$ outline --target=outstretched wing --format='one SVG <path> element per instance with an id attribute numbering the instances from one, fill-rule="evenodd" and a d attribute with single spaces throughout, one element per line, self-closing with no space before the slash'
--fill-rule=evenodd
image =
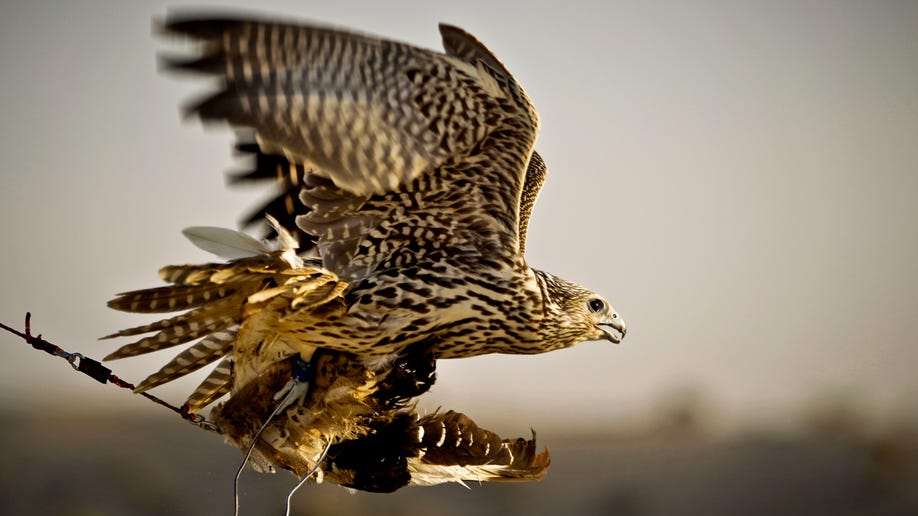
<path id="1" fill-rule="evenodd" d="M 313 238 L 296 225 L 296 217 L 305 214 L 307 210 L 299 199 L 299 194 L 304 182 L 305 175 L 311 170 L 307 165 L 292 163 L 283 156 L 265 153 L 253 138 L 241 137 L 235 148 L 242 157 L 253 159 L 252 169 L 231 174 L 228 181 L 232 184 L 273 184 L 274 194 L 263 204 L 253 209 L 243 216 L 241 223 L 242 227 L 264 226 L 264 238 L 270 240 L 278 236 L 275 227 L 266 222 L 266 216 L 271 216 L 277 221 L 279 226 L 287 229 L 297 240 L 300 254 L 314 248 Z"/>
<path id="2" fill-rule="evenodd" d="M 293 164 L 283 156 L 266 154 L 255 141 L 241 140 L 236 145 L 237 151 L 244 157 L 251 157 L 253 161 L 252 169 L 230 175 L 230 182 L 234 184 L 253 183 L 273 183 L 276 193 L 263 204 L 252 210 L 242 218 L 241 224 L 245 227 L 264 225 L 266 230 L 264 237 L 271 240 L 277 236 L 273 226 L 265 223 L 265 215 L 270 215 L 278 221 L 281 227 L 291 228 L 299 243 L 299 250 L 304 251 L 314 248 L 312 237 L 296 225 L 296 217 L 307 214 L 308 208 L 300 202 L 299 196 L 310 168 L 301 164 Z M 525 241 L 532 209 L 547 175 L 547 166 L 537 151 L 533 152 L 527 168 L 521 199 L 518 228 L 520 254 L 525 252 Z"/>
<path id="3" fill-rule="evenodd" d="M 292 163 L 313 166 L 303 199 L 311 212 L 298 220 L 300 227 L 317 237 L 325 266 L 346 280 L 358 279 L 397 256 L 403 264 L 410 246 L 435 243 L 438 247 L 518 254 L 521 191 L 539 124 L 528 97 L 494 56 L 472 37 L 475 52 L 456 57 L 382 39 L 322 27 L 227 19 L 170 19 L 165 29 L 202 41 L 201 57 L 188 61 L 170 61 L 170 67 L 215 75 L 223 79 L 222 89 L 188 108 L 204 120 L 224 120 L 234 125 L 252 128 L 263 151 L 282 154 Z M 441 27 L 447 42 L 471 37 L 447 26 Z"/>
<path id="4" fill-rule="evenodd" d="M 242 173 L 233 174 L 230 178 L 231 183 L 244 183 L 268 180 L 276 184 L 277 194 L 245 216 L 241 224 L 247 226 L 262 224 L 267 213 L 280 222 L 281 227 L 294 228 L 302 250 L 312 247 L 311 237 L 296 226 L 296 217 L 309 211 L 298 199 L 306 174 L 312 171 L 308 165 L 292 163 L 282 155 L 265 153 L 254 139 L 243 137 L 235 147 L 241 155 L 255 159 L 253 169 Z M 472 35 L 457 27 L 441 24 L 440 28 L 445 52 L 473 65 L 477 62 L 483 62 L 512 80 L 512 75 L 494 54 Z M 521 255 L 525 249 L 525 240 L 532 208 L 545 180 L 547 169 L 545 162 L 538 153 L 534 151 L 527 167 L 520 204 L 518 231 Z M 268 225 L 266 239 L 275 236 L 272 228 Z M 520 87 L 514 83 L 513 88 Z"/>

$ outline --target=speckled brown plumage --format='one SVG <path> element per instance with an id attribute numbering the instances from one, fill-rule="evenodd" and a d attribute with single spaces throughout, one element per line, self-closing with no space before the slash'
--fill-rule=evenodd
<path id="1" fill-rule="evenodd" d="M 168 61 L 169 68 L 218 76 L 223 86 L 187 108 L 205 121 L 223 121 L 252 130 L 262 153 L 282 155 L 293 168 L 302 164 L 303 176 L 299 199 L 305 208 L 296 220 L 300 229 L 315 238 L 323 266 L 351 285 L 346 297 L 348 310 L 332 318 L 288 318 L 285 330 L 309 347 L 323 347 L 365 356 L 390 354 L 436 334 L 436 354 L 445 359 L 492 353 L 540 353 L 599 338 L 617 342 L 625 332 L 621 319 L 602 296 L 528 266 L 522 254 L 530 210 L 544 178 L 544 163 L 532 152 L 539 124 L 532 102 L 507 69 L 482 43 L 461 29 L 441 24 L 445 54 L 379 38 L 323 27 L 269 21 L 188 18 L 167 21 L 165 29 L 201 42 L 199 58 Z"/>

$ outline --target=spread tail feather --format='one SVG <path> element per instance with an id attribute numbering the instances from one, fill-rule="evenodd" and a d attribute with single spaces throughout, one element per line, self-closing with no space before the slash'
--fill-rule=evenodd
<path id="1" fill-rule="evenodd" d="M 234 298 L 229 298 L 175 317 L 163 320 L 147 325 L 126 329 L 103 338 L 110 338 L 135 335 L 157 331 L 157 333 L 121 347 L 107 356 L 104 360 L 111 360 L 139 355 L 179 345 L 226 329 L 239 322 L 239 307 L 241 301 Z"/>
<path id="2" fill-rule="evenodd" d="M 212 333 L 178 355 L 157 372 L 151 375 L 135 388 L 135 392 L 142 392 L 181 377 L 217 360 L 227 354 L 231 350 L 236 338 L 236 329 Z"/>
<path id="3" fill-rule="evenodd" d="M 225 285 L 194 285 L 176 286 L 178 285 L 138 290 L 121 293 L 107 303 L 109 307 L 117 310 L 136 313 L 165 313 L 195 308 L 204 304 L 224 298 L 233 294 L 236 290 Z"/>
<path id="4" fill-rule="evenodd" d="M 314 266 L 319 264 L 312 260 L 309 267 L 293 253 L 294 239 L 286 230 L 277 226 L 284 249 L 218 264 L 168 266 L 161 269 L 160 275 L 170 286 L 126 292 L 108 303 L 110 307 L 133 312 L 152 313 L 188 310 L 184 313 L 152 323 L 122 330 L 103 338 L 149 335 L 119 348 L 107 356 L 106 360 L 135 356 L 203 339 L 174 357 L 170 362 L 139 384 L 135 391 L 141 392 L 174 380 L 234 352 L 241 325 L 251 317 L 263 318 L 258 324 L 277 325 L 272 331 L 283 331 L 282 319 L 295 312 L 340 308 L 347 284 L 328 271 Z M 199 410 L 231 390 L 233 383 L 233 361 L 228 356 L 188 398 L 189 409 Z M 226 236 L 207 227 L 205 236 L 213 243 Z M 245 333 L 241 338 L 261 338 Z"/>
<path id="5" fill-rule="evenodd" d="M 186 405 L 191 412 L 197 412 L 215 401 L 224 395 L 229 393 L 232 387 L 233 379 L 234 357 L 230 354 L 224 357 L 224 358 L 196 389 L 192 393 L 186 401 Z"/>

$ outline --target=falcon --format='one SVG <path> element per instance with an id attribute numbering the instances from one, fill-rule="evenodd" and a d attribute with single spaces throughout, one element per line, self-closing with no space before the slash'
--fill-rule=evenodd
<path id="1" fill-rule="evenodd" d="M 476 38 L 456 27 L 440 25 L 444 54 L 366 35 L 316 26 L 236 18 L 171 17 L 163 30 L 198 42 L 198 57 L 165 60 L 166 68 L 215 76 L 220 86 L 186 110 L 207 122 L 226 122 L 255 136 L 239 148 L 256 156 L 256 171 L 240 179 L 277 176 L 282 194 L 253 216 L 276 215 L 279 248 L 266 250 L 259 241 L 209 230 L 190 236 L 207 249 L 247 249 L 224 263 L 165 267 L 159 275 L 171 285 L 122 294 L 109 305 L 129 312 L 188 312 L 162 321 L 119 332 L 110 337 L 152 334 L 115 351 L 108 359 L 127 357 L 199 340 L 138 386 L 145 391 L 219 359 L 218 365 L 188 399 L 187 408 L 197 412 L 229 393 L 230 397 L 210 414 L 229 441 L 243 449 L 255 444 L 254 461 L 265 469 L 277 465 L 302 475 L 316 467 L 332 481 L 361 489 L 386 491 L 407 483 L 430 484 L 449 480 L 539 479 L 549 465 L 547 450 L 537 454 L 534 439 L 504 440 L 452 411 L 420 417 L 409 404 L 432 385 L 434 360 L 495 353 L 534 354 L 568 347 L 594 339 L 619 343 L 626 333 L 624 322 L 602 295 L 530 266 L 523 257 L 530 213 L 546 174 L 545 164 L 533 149 L 539 121 L 530 99 L 502 63 Z M 300 390 L 291 404 L 276 404 L 280 394 L 294 390 L 300 364 L 308 364 L 308 390 Z M 383 469 L 393 472 L 391 480 L 379 481 Z M 299 240 L 284 231 L 294 222 Z"/>
<path id="2" fill-rule="evenodd" d="M 533 354 L 569 347 L 580 342 L 603 339 L 618 343 L 625 334 L 625 324 L 605 298 L 581 286 L 529 266 L 523 256 L 528 211 L 541 185 L 535 180 L 524 193 L 539 123 L 531 100 L 503 64 L 481 42 L 461 29 L 441 24 L 445 54 L 370 36 L 317 26 L 233 18 L 172 18 L 164 24 L 165 31 L 199 43 L 200 56 L 165 61 L 169 69 L 201 73 L 218 78 L 220 87 L 187 109 L 206 122 L 224 122 L 253 131 L 260 150 L 307 168 L 297 196 L 304 207 L 295 224 L 314 238 L 323 268 L 348 285 L 338 308 L 321 312 L 302 311 L 283 320 L 276 343 L 307 356 L 318 347 L 365 356 L 389 356 L 421 341 L 431 341 L 436 358 L 460 358 L 492 353 Z"/>

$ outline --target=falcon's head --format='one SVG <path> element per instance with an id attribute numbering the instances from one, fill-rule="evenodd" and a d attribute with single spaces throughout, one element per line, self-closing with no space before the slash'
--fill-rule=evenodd
<path id="1" fill-rule="evenodd" d="M 541 271 L 535 271 L 541 285 L 549 315 L 557 319 L 544 327 L 552 334 L 544 335 L 550 350 L 572 346 L 580 342 L 599 340 L 606 340 L 618 344 L 626 335 L 626 326 L 622 318 L 605 298 L 574 283 Z"/>
<path id="2" fill-rule="evenodd" d="M 626 333 L 626 325 L 621 317 L 604 298 L 594 293 L 589 293 L 593 296 L 587 299 L 584 303 L 594 326 L 600 332 L 594 340 L 604 339 L 614 343 L 619 343 L 624 337 Z"/>

